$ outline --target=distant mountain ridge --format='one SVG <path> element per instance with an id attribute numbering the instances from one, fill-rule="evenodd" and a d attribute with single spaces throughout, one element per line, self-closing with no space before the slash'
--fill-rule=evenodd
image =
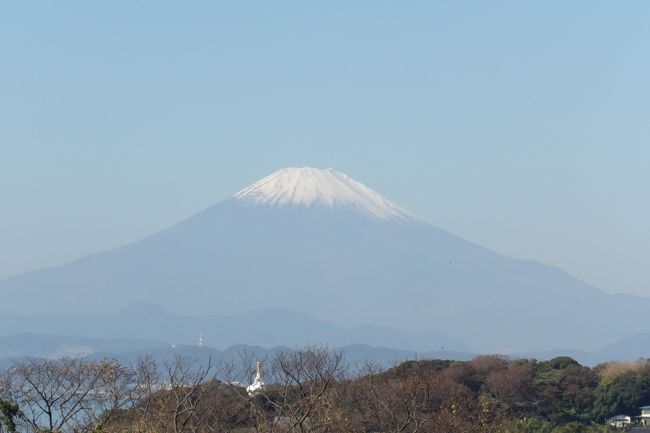
<path id="1" fill-rule="evenodd" d="M 175 362 L 177 356 L 183 356 L 194 364 L 206 365 L 210 362 L 217 367 L 226 363 L 232 363 L 234 367 L 242 368 L 245 361 L 264 361 L 270 359 L 279 352 L 290 351 L 297 348 L 282 346 L 264 347 L 252 345 L 234 345 L 221 350 L 208 346 L 186 345 L 144 345 L 139 350 L 132 347 L 137 340 L 124 339 L 123 344 L 132 350 L 102 351 L 98 349 L 112 345 L 116 348 L 114 341 L 98 339 L 87 339 L 76 337 L 62 337 L 42 335 L 19 335 L 21 336 L 0 337 L 0 345 L 11 339 L 24 342 L 24 354 L 20 356 L 0 357 L 0 371 L 22 361 L 25 357 L 36 358 L 58 359 L 64 356 L 81 357 L 92 360 L 113 359 L 125 365 L 135 365 L 139 359 L 145 356 L 157 362 L 162 368 Z M 347 345 L 338 347 L 329 346 L 329 348 L 343 353 L 349 369 L 353 371 L 367 363 L 381 367 L 388 367 L 406 360 L 433 358 L 460 360 L 470 360 L 474 355 L 469 353 L 444 350 L 425 352 L 410 351 L 363 345 Z M 40 355 L 41 350 L 33 345 L 34 341 L 44 342 L 44 347 L 60 347 L 54 356 Z M 84 353 L 75 350 L 82 345 L 87 349 Z M 73 347 L 73 351 L 66 353 L 66 347 Z"/>
<path id="2" fill-rule="evenodd" d="M 155 302 L 168 310 L 189 315 L 220 315 L 272 308 L 306 313 L 318 319 L 352 328 L 365 323 L 416 333 L 439 332 L 482 352 L 538 351 L 564 347 L 582 351 L 595 351 L 603 344 L 650 331 L 645 315 L 650 308 L 650 299 L 625 295 L 611 295 L 576 279 L 561 270 L 535 262 L 505 257 L 402 213 L 406 212 L 364 185 L 332 170 L 308 169 L 284 169 L 221 202 L 147 239 L 55 268 L 29 273 L 0 281 L 1 311 L 21 313 L 72 312 L 107 313 L 144 299 Z M 270 323 L 267 330 L 272 337 L 274 329 Z"/>
<path id="3" fill-rule="evenodd" d="M 171 345 L 160 341 L 132 338 L 113 339 L 33 334 L 23 334 L 0 337 L 0 371 L 27 357 L 36 358 L 57 359 L 63 357 L 85 357 L 96 360 L 105 359 L 115 359 L 127 365 L 135 364 L 142 356 L 151 357 L 162 365 L 172 363 L 177 355 L 181 354 L 201 363 L 207 363 L 209 358 L 214 362 L 230 362 L 237 363 L 246 358 L 257 360 L 272 358 L 275 353 L 305 346 L 299 345 L 284 345 L 268 346 L 237 344 L 220 349 L 196 344 L 179 344 Z M 382 367 L 389 367 L 402 361 L 420 359 L 446 359 L 463 361 L 473 359 L 478 353 L 445 349 L 427 351 L 397 349 L 378 345 L 351 344 L 347 345 L 324 345 L 332 349 L 340 351 L 345 355 L 345 359 L 352 369 L 367 363 Z M 547 360 L 562 356 L 570 356 L 583 365 L 594 366 L 600 363 L 614 361 L 634 361 L 641 358 L 650 358 L 650 334 L 645 334 L 615 342 L 591 353 L 568 350 L 555 350 L 540 352 L 500 354 L 514 359 L 521 358 Z"/>
<path id="4" fill-rule="evenodd" d="M 471 352 L 470 348 L 462 343 L 439 333 L 406 333 L 389 328 L 366 325 L 350 329 L 317 319 L 305 314 L 273 308 L 236 314 L 193 317 L 173 314 L 152 303 L 138 302 L 118 312 L 98 315 L 35 314 L 29 315 L 0 315 L 0 336 L 28 332 L 38 334 L 50 334 L 62 336 L 75 335 L 87 338 L 136 338 L 160 341 L 170 344 L 193 344 L 201 335 L 206 344 L 222 349 L 239 344 L 268 347 L 277 346 L 293 346 L 327 344 L 333 346 L 364 344 L 374 346 L 386 346 L 406 351 L 431 350 L 445 350 Z"/>

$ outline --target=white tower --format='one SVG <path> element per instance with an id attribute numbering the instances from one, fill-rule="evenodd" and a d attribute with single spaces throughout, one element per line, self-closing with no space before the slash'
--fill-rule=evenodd
<path id="1" fill-rule="evenodd" d="M 262 390 L 264 386 L 264 383 L 262 377 L 262 371 L 261 362 L 258 361 L 256 364 L 256 372 L 255 377 L 252 382 L 250 386 L 247 387 L 247 391 L 250 396 L 252 396 L 256 394 Z"/>
<path id="2" fill-rule="evenodd" d="M 198 347 L 203 347 L 203 343 L 204 345 L 202 334 L 200 334 L 197 344 Z"/>

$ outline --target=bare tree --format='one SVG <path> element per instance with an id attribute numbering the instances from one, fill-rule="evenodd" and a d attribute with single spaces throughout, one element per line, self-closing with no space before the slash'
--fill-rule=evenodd
<path id="1" fill-rule="evenodd" d="M 131 404 L 129 410 L 129 415 L 126 420 L 115 420 L 120 414 L 111 418 L 110 422 L 116 426 L 119 425 L 128 424 L 125 430 L 137 432 L 145 432 L 154 430 L 153 423 L 155 408 L 155 394 L 160 391 L 161 375 L 156 362 L 151 356 L 147 355 L 139 358 L 135 364 L 133 373 L 136 379 L 137 388 L 133 390 Z"/>
<path id="2" fill-rule="evenodd" d="M 430 411 L 432 404 L 432 378 L 425 376 L 414 371 L 395 377 L 384 375 L 373 366 L 369 365 L 350 385 L 350 402 L 363 427 L 363 431 L 374 430 L 390 433 L 407 432 L 416 433 L 425 431 L 431 422 Z"/>
<path id="3" fill-rule="evenodd" d="M 201 401 L 210 387 L 216 380 L 211 359 L 209 359 L 206 365 L 201 365 L 182 355 L 176 354 L 171 362 L 165 363 L 163 374 L 155 376 L 161 381 L 149 389 L 153 391 L 138 407 L 140 423 L 143 431 L 152 431 L 181 433 L 186 432 L 199 432 L 207 417 L 199 411 Z"/>
<path id="4" fill-rule="evenodd" d="M 93 431 L 103 430 L 122 409 L 134 407 L 147 393 L 138 370 L 121 365 L 115 361 L 105 361 L 95 364 L 94 368 L 98 370 L 99 376 L 94 389 L 89 395 L 89 405 L 84 405 L 83 411 L 85 420 L 84 425 L 93 427 Z"/>
<path id="5" fill-rule="evenodd" d="M 113 361 L 106 360 L 97 362 L 90 361 L 80 358 L 64 358 L 60 360 L 47 360 L 27 359 L 16 364 L 5 374 L 11 390 L 11 399 L 17 403 L 21 411 L 21 422 L 25 430 L 42 431 L 61 431 L 90 432 L 105 424 L 118 409 L 128 406 L 133 400 L 133 392 L 137 387 L 130 371 Z"/>
<path id="6" fill-rule="evenodd" d="M 224 362 L 216 368 L 210 359 L 202 364 L 180 354 L 161 366 L 146 356 L 129 368 L 109 360 L 95 361 L 73 358 L 58 360 L 26 360 L 17 364 L 6 374 L 0 377 L 0 431 L 80 433 L 254 433 L 434 433 L 507 432 L 512 430 L 513 407 L 532 391 L 521 388 L 531 384 L 531 369 L 494 357 L 482 357 L 470 363 L 439 361 L 406 362 L 387 370 L 365 363 L 354 376 L 341 353 L 320 346 L 277 352 L 272 358 L 263 360 L 264 383 L 246 390 L 245 385 L 252 376 L 258 356 L 254 352 L 240 353 L 240 361 Z"/>
<path id="7" fill-rule="evenodd" d="M 206 367 L 192 368 L 191 362 L 179 354 L 171 365 L 167 365 L 167 376 L 174 404 L 173 419 L 174 433 L 180 433 L 186 431 L 197 432 L 201 422 L 201 417 L 196 417 L 196 412 L 198 404 L 205 393 L 207 388 L 204 384 L 212 367 L 212 361 L 210 358 Z"/>
<path id="8" fill-rule="evenodd" d="M 265 431 L 318 432 L 331 431 L 335 422 L 339 417 L 334 409 L 336 407 L 332 400 L 328 400 L 329 394 L 336 383 L 344 377 L 345 366 L 342 353 L 322 348 L 306 348 L 279 352 L 272 362 L 270 380 L 273 384 L 264 391 L 262 397 L 272 409 L 273 418 L 266 420 Z"/>

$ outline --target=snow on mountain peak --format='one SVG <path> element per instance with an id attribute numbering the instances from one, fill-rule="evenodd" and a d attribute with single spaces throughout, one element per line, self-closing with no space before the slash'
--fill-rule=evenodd
<path id="1" fill-rule="evenodd" d="M 286 206 L 301 206 L 306 207 L 319 206 L 350 209 L 382 220 L 414 220 L 415 218 L 411 213 L 399 207 L 368 187 L 344 174 L 332 169 L 320 169 L 307 167 L 299 168 L 290 167 L 282 169 L 260 180 L 235 194 L 234 199 L 246 203 L 259 205 Z"/>

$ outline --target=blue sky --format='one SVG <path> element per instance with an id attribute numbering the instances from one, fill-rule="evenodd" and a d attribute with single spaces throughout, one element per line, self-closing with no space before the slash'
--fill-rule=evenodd
<path id="1" fill-rule="evenodd" d="M 361 181 L 430 222 L 501 253 L 556 265 L 608 291 L 650 295 L 650 203 L 648 189 L 650 182 L 650 3 L 645 1 L 608 2 L 592 1 L 478 1 L 176 2 L 152 1 L 74 2 L 7 2 L 0 5 L 0 277 L 64 262 L 143 237 L 187 217 L 283 166 L 334 167 Z"/>

